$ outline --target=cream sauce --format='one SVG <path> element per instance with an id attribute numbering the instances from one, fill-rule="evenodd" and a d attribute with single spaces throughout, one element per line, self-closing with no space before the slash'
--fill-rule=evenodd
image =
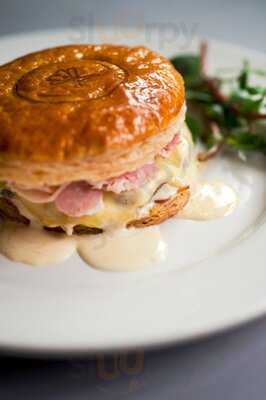
<path id="1" fill-rule="evenodd" d="M 7 223 L 2 226 L 0 234 L 0 253 L 14 261 L 36 266 L 55 264 L 61 263 L 69 258 L 76 251 L 76 244 L 74 239 L 65 235 L 48 232 L 42 229 L 37 228 L 33 226 L 24 226 L 14 223 Z"/>
<path id="2" fill-rule="evenodd" d="M 98 235 L 89 240 L 87 238 L 79 239 L 77 250 L 82 259 L 90 265 L 98 269 L 109 271 L 127 271 L 139 269 L 147 266 L 157 261 L 164 259 L 166 252 L 166 244 L 163 240 L 160 232 L 159 227 L 150 227 L 141 229 L 125 229 L 118 231 L 111 235 L 107 234 Z"/>
<path id="3" fill-rule="evenodd" d="M 183 210 L 178 213 L 178 218 L 196 220 L 208 220 L 221 218 L 226 216 L 232 213 L 236 207 L 238 203 L 238 198 L 236 192 L 229 186 L 221 182 L 211 182 L 213 183 L 205 182 L 207 183 L 202 183 L 197 186 L 189 201 L 187 205 Z"/>
<path id="4" fill-rule="evenodd" d="M 0 253 L 11 260 L 35 266 L 41 266 L 61 263 L 69 258 L 77 251 L 83 260 L 88 264 L 97 269 L 108 271 L 126 271 L 140 269 L 154 262 L 162 260 L 166 254 L 166 245 L 162 238 L 159 227 L 152 227 L 141 229 L 123 229 L 98 235 L 79 236 L 77 235 L 69 236 L 59 233 L 46 232 L 45 230 L 30 226 L 23 226 L 11 223 L 3 224 L 0 234 Z"/>
<path id="5" fill-rule="evenodd" d="M 14 261 L 36 266 L 57 264 L 66 260 L 77 251 L 82 259 L 88 264 L 97 269 L 108 271 L 125 271 L 136 270 L 163 259 L 166 255 L 166 245 L 163 240 L 158 226 L 139 229 L 117 229 L 98 235 L 75 235 L 69 236 L 59 233 L 53 233 L 43 230 L 34 223 L 30 226 L 23 226 L 13 223 L 5 223 L 2 228 L 0 234 L 0 253 Z M 221 218 L 230 214 L 235 208 L 238 202 L 237 195 L 231 187 L 220 182 L 204 183 L 195 186 L 188 204 L 182 211 L 178 213 L 178 218 L 197 220 L 207 220 Z M 162 187 L 162 193 L 158 193 L 158 196 L 164 196 L 166 190 L 169 195 L 169 191 Z"/>
<path id="6" fill-rule="evenodd" d="M 7 223 L 2 226 L 0 234 L 0 253 L 14 261 L 36 266 L 58 264 L 68 259 L 77 251 L 82 259 L 88 264 L 97 269 L 108 271 L 127 271 L 140 269 L 163 259 L 166 255 L 166 244 L 163 240 L 158 226 L 139 229 L 120 229 L 98 235 L 77 235 L 69 236 L 59 233 L 48 232 L 33 225 L 28 227 L 12 223 Z M 238 201 L 235 191 L 231 187 L 220 182 L 203 183 L 197 187 L 186 207 L 178 214 L 178 218 L 183 218 L 195 220 L 205 220 L 221 218 L 230 214 L 236 206 Z"/>

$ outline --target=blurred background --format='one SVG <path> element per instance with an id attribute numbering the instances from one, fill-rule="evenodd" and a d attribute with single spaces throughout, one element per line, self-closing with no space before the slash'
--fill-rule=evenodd
<path id="1" fill-rule="evenodd" d="M 217 399 L 239 400 L 264 399 L 266 391 L 266 321 L 262 319 L 231 332 L 193 344 L 152 352 L 141 352 L 128 356 L 127 367 L 120 362 L 126 355 L 115 355 L 106 361 L 99 357 L 95 360 L 76 360 L 72 359 L 47 361 L 20 359 L 4 356 L 0 357 L 0 399 L 76 399 L 116 399 L 120 398 L 164 400 Z M 38 30 L 66 28 L 73 33 L 73 41 L 86 42 L 86 29 L 99 26 L 126 26 L 143 27 L 157 24 L 162 30 L 167 29 L 174 35 L 183 36 L 185 45 L 196 36 L 217 39 L 235 43 L 266 52 L 266 0 L 260 0 L 197 0 L 89 0 L 0 0 L 0 52 L 2 36 L 32 31 L 32 35 Z M 105 374 L 101 366 L 111 373 Z M 136 356 L 140 363 L 136 365 Z"/>
<path id="2" fill-rule="evenodd" d="M 209 37 L 237 43 L 253 48 L 262 50 L 266 50 L 265 32 L 266 0 L 237 0 L 233 1 L 227 0 L 220 1 L 216 0 L 132 0 L 42 0 L 0 0 L 0 35 L 12 34 L 20 32 L 67 27 L 73 29 L 80 25 L 86 26 L 95 25 L 103 25 L 142 26 L 146 24 L 159 24 L 163 27 L 174 30 L 176 34 L 184 34 L 190 37 L 196 34 L 200 36 Z"/>

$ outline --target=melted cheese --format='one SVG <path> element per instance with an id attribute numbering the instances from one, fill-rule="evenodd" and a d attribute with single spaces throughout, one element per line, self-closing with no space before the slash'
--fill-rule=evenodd
<path id="1" fill-rule="evenodd" d="M 53 203 L 39 204 L 34 204 L 16 195 L 15 203 L 23 215 L 43 226 L 51 227 L 62 226 L 67 232 L 71 234 L 73 226 L 78 225 L 107 229 L 120 226 L 124 226 L 130 221 L 138 217 L 142 208 L 148 212 L 147 205 L 151 202 L 153 194 L 161 184 L 168 183 L 177 188 L 184 185 L 189 184 L 195 179 L 197 168 L 197 164 L 193 155 L 193 144 L 189 130 L 184 125 L 181 136 L 180 141 L 168 158 L 157 157 L 155 161 L 158 167 L 158 173 L 144 185 L 137 190 L 130 191 L 117 194 L 110 192 L 105 192 L 103 199 L 104 207 L 93 215 L 89 215 L 76 218 L 70 217 L 59 212 L 55 207 Z"/>
<path id="2" fill-rule="evenodd" d="M 134 219 L 148 215 L 156 199 L 175 195 L 177 187 L 189 184 L 192 194 L 189 202 L 182 212 L 177 217 L 199 220 L 218 218 L 228 215 L 233 211 L 237 203 L 236 193 L 228 186 L 218 182 L 198 184 L 198 164 L 192 150 L 192 141 L 189 131 L 184 128 L 180 143 L 168 158 L 157 157 L 156 162 L 159 171 L 154 178 L 137 190 L 122 193 L 118 195 L 110 192 L 104 192 L 104 207 L 93 215 L 76 218 L 71 218 L 57 211 L 52 203 L 44 204 L 34 204 L 16 196 L 15 202 L 22 214 L 35 223 L 30 226 L 23 226 L 11 223 L 4 224 L 0 233 L 0 253 L 12 260 L 32 265 L 43 265 L 60 263 L 67 259 L 76 251 L 85 262 L 95 268 L 108 271 L 127 271 L 141 268 L 165 258 L 167 246 L 162 237 L 158 226 L 140 229 L 117 229 Z M 70 236 L 48 232 L 40 228 L 40 224 L 51 227 L 60 226 L 64 228 L 68 235 L 72 235 L 73 227 L 79 224 L 92 227 L 105 228 L 105 233 L 98 235 L 74 235 Z"/>

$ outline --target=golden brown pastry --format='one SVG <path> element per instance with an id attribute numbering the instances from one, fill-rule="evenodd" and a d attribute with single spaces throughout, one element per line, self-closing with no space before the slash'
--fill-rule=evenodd
<path id="1" fill-rule="evenodd" d="M 173 216 L 175 216 L 179 211 L 183 209 L 188 202 L 190 195 L 189 187 L 185 187 L 178 190 L 175 196 L 160 202 L 155 203 L 147 216 L 133 221 L 130 221 L 127 226 L 130 227 L 140 228 L 159 224 Z"/>
<path id="2" fill-rule="evenodd" d="M 182 78 L 167 59 L 143 47 L 131 47 L 107 45 L 73 45 L 49 49 L 27 55 L 0 67 L 0 180 L 2 188 L 0 195 L 13 204 L 25 220 L 34 221 L 48 228 L 62 228 L 70 234 L 75 226 L 87 227 L 101 231 L 114 226 L 124 225 L 138 227 L 158 223 L 174 214 L 185 205 L 189 197 L 189 176 L 193 159 L 190 134 L 184 125 L 185 113 L 185 92 Z"/>

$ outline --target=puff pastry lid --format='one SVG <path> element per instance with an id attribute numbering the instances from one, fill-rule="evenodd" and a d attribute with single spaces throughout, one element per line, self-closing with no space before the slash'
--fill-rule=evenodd
<path id="1" fill-rule="evenodd" d="M 107 45 L 73 45 L 48 49 L 27 55 L 0 67 L 0 161 L 71 162 L 86 160 L 104 153 L 112 154 L 126 148 L 132 148 L 147 138 L 158 134 L 167 127 L 173 118 L 177 116 L 184 102 L 185 93 L 183 79 L 166 58 L 144 47 L 131 47 Z"/>

